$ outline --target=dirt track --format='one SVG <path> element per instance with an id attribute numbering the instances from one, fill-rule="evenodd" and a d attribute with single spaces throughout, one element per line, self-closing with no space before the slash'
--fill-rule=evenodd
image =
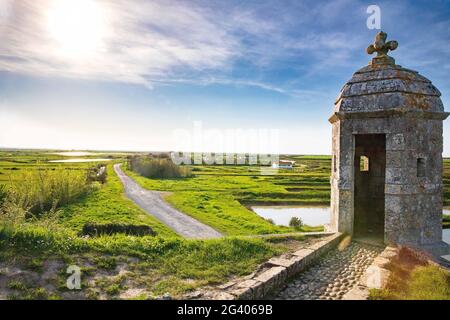
<path id="1" fill-rule="evenodd" d="M 131 178 L 124 173 L 120 168 L 121 164 L 115 164 L 114 169 L 119 178 L 122 182 L 124 186 L 126 195 L 146 212 L 159 220 L 180 235 L 186 238 L 204 239 L 221 237 L 222 235 L 214 229 L 175 209 L 165 202 L 160 192 L 148 190 L 143 188 L 139 185 Z"/>

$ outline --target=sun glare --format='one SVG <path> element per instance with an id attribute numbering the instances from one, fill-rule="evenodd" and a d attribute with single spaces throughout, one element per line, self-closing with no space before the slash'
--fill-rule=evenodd
<path id="1" fill-rule="evenodd" d="M 101 46 L 105 31 L 105 22 L 104 11 L 98 2 L 91 0 L 54 0 L 49 7 L 48 11 L 47 20 L 48 31 L 51 38 L 57 42 L 57 49 L 64 57 L 77 59 L 94 54 Z"/>

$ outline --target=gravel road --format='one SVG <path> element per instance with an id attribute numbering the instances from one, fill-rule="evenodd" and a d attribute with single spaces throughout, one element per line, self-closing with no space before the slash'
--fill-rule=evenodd
<path id="1" fill-rule="evenodd" d="M 120 168 L 121 164 L 115 164 L 114 169 L 119 178 L 122 182 L 124 186 L 126 195 L 147 213 L 153 216 L 172 229 L 178 234 L 186 238 L 204 239 L 221 237 L 223 235 L 209 226 L 204 224 L 189 216 L 171 207 L 162 197 L 162 192 L 148 190 L 143 188 L 139 185 L 131 178 L 124 173 Z"/>

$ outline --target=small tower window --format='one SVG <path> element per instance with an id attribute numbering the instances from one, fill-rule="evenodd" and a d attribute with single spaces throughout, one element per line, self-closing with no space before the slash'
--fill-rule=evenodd
<path id="1" fill-rule="evenodd" d="M 336 172 L 337 171 L 336 156 L 337 155 L 333 155 L 333 171 Z"/>
<path id="2" fill-rule="evenodd" d="M 418 158 L 417 161 L 417 177 L 425 177 L 426 175 L 426 159 L 424 158 Z"/>
<path id="3" fill-rule="evenodd" d="M 369 158 L 366 156 L 360 156 L 360 171 L 363 172 L 368 172 L 369 170 Z"/>

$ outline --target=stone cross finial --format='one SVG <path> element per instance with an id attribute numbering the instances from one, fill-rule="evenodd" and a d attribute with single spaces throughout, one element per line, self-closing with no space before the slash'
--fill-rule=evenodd
<path id="1" fill-rule="evenodd" d="M 372 54 L 377 51 L 377 56 L 372 59 L 372 64 L 394 64 L 395 60 L 391 57 L 387 55 L 388 52 L 394 50 L 399 46 L 397 41 L 386 41 L 387 35 L 385 32 L 381 31 L 376 35 L 374 43 L 368 46 L 366 50 L 367 54 Z"/>

